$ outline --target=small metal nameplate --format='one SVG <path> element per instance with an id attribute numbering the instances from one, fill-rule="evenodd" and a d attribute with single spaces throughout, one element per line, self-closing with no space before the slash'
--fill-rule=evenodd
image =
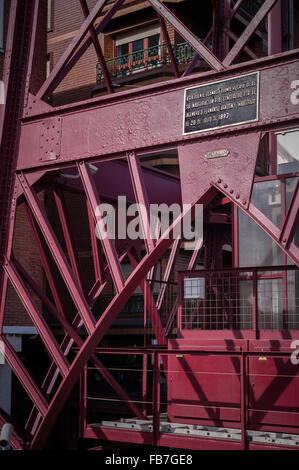
<path id="1" fill-rule="evenodd" d="M 253 73 L 244 75 L 195 87 L 185 89 L 183 135 L 197 132 L 201 132 L 258 121 L 259 107 L 259 71 Z"/>
<path id="2" fill-rule="evenodd" d="M 227 157 L 229 154 L 230 153 L 229 150 L 225 149 L 221 149 L 223 150 L 216 150 L 208 152 L 205 155 L 206 158 L 210 159 L 222 157 Z"/>

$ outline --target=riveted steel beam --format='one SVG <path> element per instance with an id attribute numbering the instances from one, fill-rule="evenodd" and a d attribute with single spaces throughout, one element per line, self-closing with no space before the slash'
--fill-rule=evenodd
<path id="1" fill-rule="evenodd" d="M 229 73 L 210 74 L 176 80 L 127 93 L 118 93 L 86 102 L 83 107 L 75 105 L 63 107 L 53 113 L 57 119 L 61 119 L 60 148 L 59 158 L 51 160 L 45 155 L 41 160 L 40 136 L 51 127 L 52 119 L 51 113 L 43 116 L 42 123 L 38 116 L 25 119 L 22 126 L 21 141 L 22 151 L 19 156 L 18 169 L 33 171 L 38 168 L 58 168 L 70 162 L 91 158 L 117 158 L 135 150 L 138 155 L 142 152 L 169 148 L 184 143 L 207 139 L 234 133 L 265 131 L 287 128 L 299 123 L 299 103 L 291 97 L 295 92 L 293 86 L 299 71 L 298 50 L 276 57 L 270 57 L 229 68 Z M 253 71 L 259 71 L 259 101 L 257 121 L 188 134 L 183 134 L 184 93 L 186 88 L 244 75 Z M 122 124 L 127 121 L 128 109 L 131 117 L 128 127 Z M 99 122 L 103 123 L 99 131 Z M 286 93 L 280 93 L 283 88 Z"/>

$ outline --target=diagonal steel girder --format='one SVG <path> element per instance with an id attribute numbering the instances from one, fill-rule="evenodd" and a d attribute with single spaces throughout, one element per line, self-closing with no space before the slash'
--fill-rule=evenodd
<path id="1" fill-rule="evenodd" d="M 258 27 L 267 15 L 271 10 L 277 1 L 278 0 L 266 0 L 249 24 L 227 55 L 223 61 L 223 67 L 229 67 L 238 56 L 244 47 L 250 39 Z"/>
<path id="2" fill-rule="evenodd" d="M 259 217 L 257 213 L 254 208 L 250 206 L 249 209 L 253 214 L 254 212 L 257 220 Z M 294 118 L 295 113 L 294 112 L 292 116 L 293 120 L 298 118 L 296 115 Z M 47 418 L 49 423 L 51 421 L 51 417 L 48 418 L 48 415 Z M 186 82 L 182 84 L 182 86 L 186 85 L 187 82 Z M 277 234 L 277 236 L 281 237 L 281 234 Z M 42 162 L 42 164 L 46 164 L 48 163 Z M 263 111 L 263 118 L 264 116 L 264 109 Z M 273 230 L 271 229 L 273 228 L 269 227 L 270 230 Z M 67 388 L 67 385 L 65 385 L 65 388 Z M 38 437 L 37 439 L 36 443 L 38 441 Z M 233 71 L 236 72 L 236 69 Z M 94 155 L 91 156 L 95 156 L 95 153 Z M 291 73 L 290 76 L 291 78 Z M 54 112 L 55 114 L 55 109 Z M 59 161 L 58 164 L 60 163 Z M 275 234 L 277 231 L 276 229 L 276 231 Z M 210 135 L 209 133 L 208 135 Z M 277 123 L 276 124 L 277 126 Z M 56 163 L 57 165 L 57 162 Z M 79 359 L 78 360 L 79 362 Z M 66 384 L 66 381 L 65 382 Z M 53 405 L 54 407 L 54 404 Z"/>
<path id="3" fill-rule="evenodd" d="M 80 346 L 82 346 L 83 341 L 79 336 L 79 343 L 77 342 L 78 336 L 77 331 L 79 331 L 83 324 L 83 322 L 79 314 L 77 314 L 71 324 L 68 324 L 64 318 L 61 319 L 61 314 L 57 310 L 54 315 L 53 305 L 49 307 L 55 317 L 58 313 L 59 321 L 63 320 L 62 323 L 66 331 L 65 337 L 60 345 L 61 350 L 65 356 L 68 356 L 75 341 Z M 135 404 L 109 372 L 98 359 L 95 355 L 91 359 L 103 377 L 107 381 L 120 397 L 121 399 L 125 401 L 134 414 L 141 419 L 145 419 L 145 418 Z M 42 390 L 47 397 L 50 395 L 57 380 L 59 374 L 59 370 L 53 361 L 47 373 L 42 385 Z M 104 289 L 110 274 L 109 270 L 106 268 L 105 273 L 106 277 L 100 287 L 96 281 L 88 296 L 88 301 L 91 307 L 93 306 L 96 300 Z M 33 435 L 35 432 L 42 416 L 37 406 L 34 406 L 31 412 L 26 425 L 26 429 Z M 34 291 L 36 291 L 36 286 L 30 278 L 29 284 Z M 126 252 L 119 257 L 120 263 L 127 254 Z M 27 272 L 26 274 L 26 280 L 29 280 Z M 46 305 L 49 301 L 46 297 Z M 20 274 L 24 273 L 21 268 Z M 37 290 L 37 295 L 40 295 Z"/>
<path id="4" fill-rule="evenodd" d="M 114 88 L 112 84 L 111 79 L 105 60 L 99 40 L 97 34 L 93 25 L 92 24 L 89 28 L 90 35 L 100 64 L 106 84 L 107 88 L 110 93 L 114 93 Z M 88 17 L 89 13 L 89 9 L 86 0 L 80 0 L 82 10 L 85 17 L 86 18 Z"/>
<path id="5" fill-rule="evenodd" d="M 172 24 L 174 28 L 193 48 L 215 71 L 220 71 L 224 69 L 224 67 L 221 62 L 208 48 L 205 44 L 201 41 L 187 28 L 184 25 L 167 7 L 158 0 L 148 0 L 154 9 L 167 21 Z"/>
<path id="6" fill-rule="evenodd" d="M 34 190 L 29 185 L 24 174 L 19 175 L 19 180 L 23 188 L 24 194 L 43 235 L 62 275 L 75 304 L 81 316 L 87 330 L 90 334 L 94 330 L 95 322 L 93 315 L 87 302 L 76 280 L 68 263 L 65 255 L 59 244 L 55 234 L 51 226 L 48 221 Z"/>
<path id="7" fill-rule="evenodd" d="M 87 17 L 69 46 L 64 53 L 37 94 L 37 98 L 40 99 L 47 100 L 51 94 L 70 70 L 77 62 L 91 44 L 93 41 L 93 37 L 91 36 L 79 47 L 86 34 L 92 26 L 94 21 L 99 15 L 107 0 L 98 0 L 94 7 Z M 96 36 L 103 30 L 113 16 L 116 11 L 125 0 L 116 0 L 100 22 L 94 30 Z"/>
<path id="8" fill-rule="evenodd" d="M 22 2 L 15 0 L 11 0 L 8 30 L 6 39 L 4 64 L 3 69 L 4 103 L 0 105 L 0 189 L 1 193 L 0 204 L 0 261 L 1 265 L 0 272 L 0 332 L 2 328 L 7 284 L 7 278 L 2 268 L 4 257 L 11 254 L 13 228 L 16 205 L 16 180 L 14 172 L 17 162 L 19 148 L 20 130 L 21 124 L 20 119 L 22 115 L 30 80 L 31 73 L 39 4 L 39 0 L 34 0 L 30 2 Z"/>
<path id="9" fill-rule="evenodd" d="M 114 298 L 96 324 L 94 332 L 88 337 L 71 365 L 68 376 L 63 379 L 49 406 L 47 414 L 43 418 L 31 443 L 31 449 L 34 450 L 42 448 L 51 429 L 71 390 L 82 372 L 84 366 L 94 352 L 99 343 L 114 320 L 129 298 L 140 283 L 140 279 L 145 276 L 149 270 L 163 254 L 173 242 L 172 234 L 175 229 L 188 215 L 192 206 L 181 213 L 171 226 L 161 237 L 158 241 L 153 251 L 147 254 L 138 265 L 127 280 L 123 288 Z M 214 188 L 210 188 L 207 192 L 203 193 L 199 202 L 204 205 L 210 202 L 215 196 L 216 192 Z"/>
<path id="10" fill-rule="evenodd" d="M 103 222 L 103 218 L 99 209 L 101 202 L 97 192 L 95 183 L 85 163 L 81 161 L 78 166 L 79 171 L 86 195 L 92 210 L 92 214 L 97 225 L 101 241 L 106 258 L 109 265 L 111 276 L 114 282 L 115 287 L 118 292 L 120 292 L 124 285 L 124 275 L 121 266 L 119 262 L 114 243 L 111 239 Z"/>

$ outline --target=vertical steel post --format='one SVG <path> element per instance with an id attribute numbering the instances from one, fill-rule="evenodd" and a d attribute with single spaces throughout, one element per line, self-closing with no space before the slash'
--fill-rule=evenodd
<path id="1" fill-rule="evenodd" d="M 79 438 L 84 438 L 86 426 L 87 426 L 87 372 L 88 368 L 86 363 L 84 369 L 81 374 L 80 377 L 80 387 L 79 394 L 80 398 L 79 419 Z"/>
<path id="2" fill-rule="evenodd" d="M 246 384 L 247 380 L 246 371 L 246 356 L 243 350 L 240 356 L 239 355 L 240 361 L 240 402 L 241 424 L 241 449 L 246 451 L 247 443 L 246 433 L 247 425 L 246 419 L 247 415 L 247 393 Z"/>
<path id="3" fill-rule="evenodd" d="M 178 306 L 177 327 L 178 331 L 180 331 L 181 333 L 183 321 L 182 319 L 183 311 L 182 300 L 184 297 L 184 279 L 182 275 L 180 274 L 179 273 L 178 280 Z"/>
<path id="4" fill-rule="evenodd" d="M 282 5 L 281 0 L 277 0 L 277 2 L 270 11 L 268 15 L 268 55 L 276 54 L 282 52 Z"/>
<path id="5" fill-rule="evenodd" d="M 155 447 L 158 443 L 160 435 L 160 355 L 158 351 L 154 351 L 153 358 L 153 444 Z"/>
<path id="6" fill-rule="evenodd" d="M 253 319 L 253 330 L 255 334 L 255 339 L 259 339 L 259 334 L 258 313 L 258 278 L 257 269 L 253 267 L 252 274 L 252 300 L 253 306 L 252 304 L 253 310 L 252 309 Z"/>
<path id="7" fill-rule="evenodd" d="M 143 399 L 142 407 L 142 411 L 145 417 L 147 416 L 147 404 L 148 406 L 147 400 L 148 396 L 147 391 L 148 379 L 147 381 L 148 375 L 148 369 L 147 371 L 148 365 L 148 357 L 147 353 L 144 353 L 143 356 L 143 368 L 142 387 L 142 401 Z"/>
<path id="8" fill-rule="evenodd" d="M 99 248 L 97 239 L 95 231 L 95 227 L 94 218 L 90 206 L 88 199 L 86 202 L 88 215 L 89 227 L 91 243 L 92 250 L 93 262 L 95 278 L 95 282 L 99 282 L 99 284 L 103 284 L 105 278 L 104 273 L 102 262 L 102 254 Z"/>
<path id="9" fill-rule="evenodd" d="M 225 58 L 229 51 L 229 38 L 226 32 L 230 29 L 231 12 L 230 7 L 230 0 L 212 0 L 213 8 L 213 33 L 212 44 L 214 53 L 221 61 Z"/>
<path id="10" fill-rule="evenodd" d="M 140 286 L 143 296 L 146 297 L 146 306 L 150 316 L 153 328 L 158 344 L 167 344 L 167 341 L 164 332 L 159 313 L 157 309 L 155 301 L 150 287 L 148 282 L 141 281 Z M 138 262 L 132 252 L 128 252 L 128 256 L 131 263 L 134 269 L 138 266 Z"/>
<path id="11" fill-rule="evenodd" d="M 54 190 L 54 197 L 62 229 L 70 262 L 73 272 L 80 288 L 83 290 L 80 275 L 80 266 L 79 261 L 78 252 L 73 235 L 65 201 L 64 196 L 61 190 Z"/>
<path id="12" fill-rule="evenodd" d="M 17 163 L 21 126 L 21 119 L 26 99 L 26 91 L 29 86 L 29 79 L 32 69 L 32 60 L 35 41 L 39 0 L 28 2 L 22 2 L 15 0 L 11 0 L 8 30 L 6 39 L 4 65 L 2 78 L 4 87 L 5 101 L 0 107 L 0 191 L 1 195 L 0 202 L 0 316 L 0 333 L 3 323 L 7 282 L 6 274 L 2 268 L 5 256 L 10 258 L 12 244 L 16 199 L 17 184 L 14 172 Z"/>
<path id="13" fill-rule="evenodd" d="M 104 78 L 109 93 L 113 93 L 114 89 L 111 80 L 107 67 L 103 53 L 95 29 L 95 28 L 92 23 L 89 29 L 90 35 L 99 61 Z M 85 19 L 87 18 L 90 12 L 86 0 L 80 0 L 81 6 Z"/>
<path id="14" fill-rule="evenodd" d="M 163 35 L 167 48 L 171 62 L 172 67 L 176 78 L 179 78 L 180 75 L 176 61 L 175 55 L 174 55 L 171 42 L 168 34 L 166 24 L 163 18 L 159 15 L 158 16 L 158 17 Z"/>

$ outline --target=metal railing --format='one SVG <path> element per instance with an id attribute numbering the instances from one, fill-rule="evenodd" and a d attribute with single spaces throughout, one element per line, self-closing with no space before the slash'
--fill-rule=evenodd
<path id="1" fill-rule="evenodd" d="M 158 45 L 145 49 L 112 58 L 107 60 L 106 63 L 108 70 L 112 78 L 122 78 L 126 76 L 131 75 L 137 72 L 148 71 L 164 65 L 169 65 L 171 62 L 168 50 L 167 45 L 163 43 Z M 192 47 L 187 43 L 180 43 L 172 46 L 177 65 L 189 63 L 195 55 L 196 53 Z M 99 62 L 96 67 L 96 79 L 97 83 L 101 83 L 104 78 Z"/>
<path id="2" fill-rule="evenodd" d="M 246 449 L 252 444 L 277 445 L 299 448 L 299 410 L 295 391 L 298 378 L 297 368 L 289 360 L 291 352 L 289 341 L 282 351 L 278 344 L 275 350 L 262 345 L 255 350 L 248 350 L 247 340 L 238 340 L 232 346 L 224 342 L 196 349 L 122 348 L 97 348 L 95 353 L 99 359 L 101 366 L 86 365 L 81 375 L 80 388 L 80 437 L 156 445 L 166 445 L 176 447 L 183 442 L 185 448 L 196 448 L 198 441 L 209 448 L 209 439 L 214 438 L 211 448 Z M 263 423 L 268 423 L 267 429 L 262 428 Z M 255 387 L 262 392 L 254 394 Z M 277 425 L 280 433 L 275 434 Z M 270 428 L 268 418 L 272 424 Z M 207 438 L 206 442 L 200 440 Z"/>
<path id="3" fill-rule="evenodd" d="M 132 295 L 120 312 L 112 327 L 142 328 L 144 331 L 144 338 L 145 344 L 153 344 L 154 339 L 159 345 L 163 338 L 155 335 L 153 324 L 153 316 L 157 314 L 154 312 L 159 312 L 159 318 L 161 322 L 162 329 L 165 330 L 167 322 L 172 312 L 177 308 L 176 304 L 177 294 L 177 282 L 165 282 L 161 280 L 150 281 L 146 281 L 150 294 L 146 296 L 142 293 L 136 293 Z M 113 294 L 101 294 L 93 309 L 93 313 L 97 319 L 103 314 L 113 298 Z M 175 320 L 170 329 L 170 334 L 167 335 L 169 338 L 176 327 L 176 322 Z"/>
<path id="4" fill-rule="evenodd" d="M 283 267 L 239 268 L 215 271 L 201 271 L 180 273 L 179 292 L 178 327 L 183 330 L 277 330 L 282 331 L 299 329 L 299 269 L 294 266 L 285 266 Z"/>

